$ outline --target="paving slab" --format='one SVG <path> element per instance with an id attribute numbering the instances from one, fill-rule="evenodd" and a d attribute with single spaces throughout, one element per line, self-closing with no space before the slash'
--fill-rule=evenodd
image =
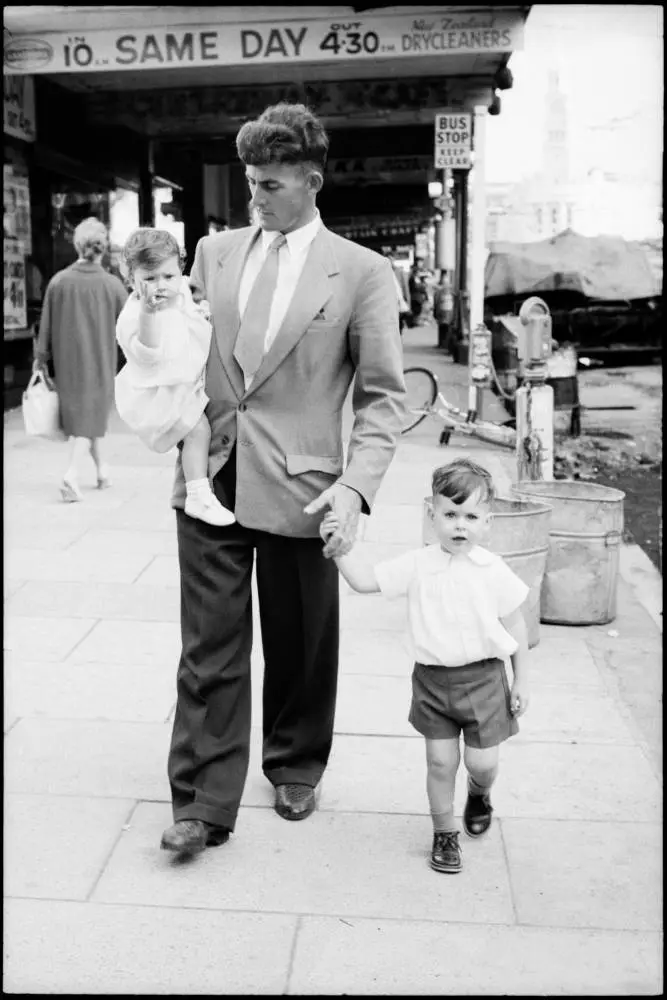
<path id="1" fill-rule="evenodd" d="M 6 737 L 5 750 L 5 791 L 45 795 L 158 800 L 170 801 L 170 793 L 166 771 L 167 756 L 171 734 L 171 725 L 164 723 L 107 722 L 96 720 L 58 720 L 41 718 L 21 718 Z"/>
<path id="2" fill-rule="evenodd" d="M 633 745 L 636 739 L 618 705 L 612 697 L 593 688 L 577 687 L 565 687 L 561 685 L 539 686 L 532 685 L 529 709 L 519 720 L 519 733 L 514 739 L 518 741 L 557 742 L 577 742 Z"/>
<path id="3" fill-rule="evenodd" d="M 4 626 L 3 648 L 20 658 L 38 661 L 57 661 L 64 660 L 96 625 L 96 620 L 89 618 L 78 618 L 26 617 L 6 614 Z"/>
<path id="4" fill-rule="evenodd" d="M 369 627 L 365 630 L 348 628 L 343 630 L 340 638 L 339 661 L 341 674 L 389 675 L 404 678 L 411 676 L 413 665 L 406 636 L 399 632 L 373 628 L 373 622 L 369 622 Z"/>
<path id="5" fill-rule="evenodd" d="M 149 663 L 163 666 L 168 670 L 172 671 L 179 658 L 181 650 L 180 624 L 165 622 L 124 621 L 98 621 L 86 637 L 79 644 L 70 657 L 71 661 L 114 663 L 120 662 Z"/>
<path id="6" fill-rule="evenodd" d="M 5 659 L 5 705 L 18 717 L 48 717 L 56 719 L 89 719 L 143 722 L 165 722 L 176 700 L 176 668 L 169 672 L 162 666 L 128 663 L 46 663 L 22 660 L 10 655 Z"/>
<path id="7" fill-rule="evenodd" d="M 132 584 L 153 558 L 150 554 L 126 552 L 108 552 L 102 560 L 97 554 L 79 550 L 75 553 L 65 549 L 47 558 L 40 550 L 22 549 L 12 547 L 5 560 L 5 572 L 10 579 L 51 581 L 112 582 Z"/>
<path id="8" fill-rule="evenodd" d="M 90 528 L 70 545 L 68 551 L 73 554 L 88 554 L 107 558 L 109 553 L 123 552 L 146 553 L 155 556 L 177 554 L 176 531 L 162 531 L 110 530 Z"/>
<path id="9" fill-rule="evenodd" d="M 493 790 L 494 811 L 498 818 L 566 819 L 614 821 L 621 815 L 631 816 L 638 822 L 660 822 L 662 803 L 661 786 L 639 748 L 591 744 L 547 743 L 521 743 L 510 739 L 501 747 L 499 776 Z M 335 738 L 330 762 L 321 785 L 320 808 L 335 811 L 428 814 L 424 740 L 396 737 L 339 735 Z M 457 776 L 454 805 L 457 817 L 461 816 L 466 800 L 466 773 L 462 761 Z"/>
<path id="10" fill-rule="evenodd" d="M 584 639 L 565 637 L 561 639 L 543 639 L 531 649 L 529 655 L 529 675 L 531 687 L 543 686 L 588 687 L 599 689 L 603 688 L 603 681 L 590 650 Z"/>
<path id="11" fill-rule="evenodd" d="M 342 673 L 339 677 L 335 721 L 336 733 L 379 735 L 413 736 L 422 739 L 407 720 L 412 690 L 409 669 L 404 677 L 363 675 Z"/>
<path id="12" fill-rule="evenodd" d="M 178 559 L 177 555 L 156 555 L 137 577 L 136 582 L 138 586 L 158 586 L 168 588 L 180 588 L 180 576 Z"/>
<path id="13" fill-rule="evenodd" d="M 5 793 L 4 849 L 11 862 L 5 866 L 4 896 L 80 900 L 85 900 L 93 888 L 123 827 L 128 822 L 135 802 L 125 799 L 88 798 L 81 796 L 36 795 Z"/>
<path id="14" fill-rule="evenodd" d="M 503 819 L 501 823 L 518 922 L 536 926 L 657 931 L 662 930 L 662 896 L 661 883 L 662 833 L 660 824 L 640 823 L 629 815 L 625 822 L 598 822 Z"/>
<path id="15" fill-rule="evenodd" d="M 7 614 L 22 617 L 34 617 L 66 619 L 86 618 L 90 620 L 103 619 L 110 621 L 126 620 L 149 622 L 166 622 L 178 624 L 180 620 L 180 592 L 171 587 L 130 585 L 109 583 L 87 583 L 68 581 L 48 582 L 30 581 L 18 586 L 7 603 Z"/>
<path id="16" fill-rule="evenodd" d="M 356 594 L 348 587 L 341 595 L 340 617 L 341 631 L 350 630 L 367 630 L 369 626 L 375 629 L 386 629 L 405 633 L 406 627 L 406 609 L 404 600 L 387 600 L 379 594 L 364 595 Z"/>
<path id="17" fill-rule="evenodd" d="M 463 925 L 455 922 L 419 922 L 330 918 L 307 916 L 300 925 L 288 993 L 292 995 L 507 996 L 608 996 L 649 995 L 661 992 L 661 935 L 633 932 L 577 931 L 520 927 Z"/>
<path id="18" fill-rule="evenodd" d="M 466 850 L 467 866 L 454 880 L 438 875 L 428 865 L 432 834 L 427 817 L 365 815 L 317 812 L 304 823 L 286 823 L 270 809 L 241 809 L 235 835 L 223 847 L 206 851 L 189 864 L 175 865 L 166 853 L 156 849 L 161 831 L 170 821 L 169 806 L 142 802 L 133 815 L 131 829 L 122 835 L 91 898 L 96 902 L 171 906 L 348 916 L 400 917 L 406 919 L 438 918 L 455 912 L 459 921 L 475 923 L 514 923 L 514 915 L 499 829 L 492 829 L 483 843 L 471 841 Z"/>
<path id="19" fill-rule="evenodd" d="M 291 916 L 160 907 L 118 906 L 31 900 L 9 900 L 5 906 L 4 933 L 5 943 L 4 986 L 7 993 L 107 995 L 280 995 L 285 992 L 297 919 Z"/>

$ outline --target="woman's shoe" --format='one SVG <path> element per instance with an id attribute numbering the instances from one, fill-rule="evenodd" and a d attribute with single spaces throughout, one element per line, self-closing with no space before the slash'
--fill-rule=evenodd
<path id="1" fill-rule="evenodd" d="M 101 490 L 109 488 L 112 484 L 111 480 L 109 476 L 105 474 L 106 475 L 98 475 L 97 484 L 97 488 Z"/>
<path id="2" fill-rule="evenodd" d="M 68 503 L 81 501 L 83 500 L 83 496 L 77 485 L 64 478 L 60 487 L 61 497 L 63 501 Z"/>

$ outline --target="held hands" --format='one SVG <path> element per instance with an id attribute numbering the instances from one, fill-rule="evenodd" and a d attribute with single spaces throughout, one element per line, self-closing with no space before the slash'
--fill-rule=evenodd
<path id="1" fill-rule="evenodd" d="M 332 535 L 338 530 L 339 522 L 333 510 L 329 510 L 321 522 L 319 530 L 322 540 L 326 543 L 331 535 Z"/>
<path id="2" fill-rule="evenodd" d="M 527 685 L 523 682 L 519 681 L 515 681 L 512 686 L 510 697 L 510 710 L 513 716 L 517 718 L 523 715 L 529 706 L 529 697 Z"/>
<path id="3" fill-rule="evenodd" d="M 355 490 L 340 483 L 336 483 L 321 493 L 319 497 L 304 508 L 305 514 L 315 514 L 330 507 L 320 527 L 321 534 L 331 514 L 335 515 L 336 523 L 333 531 L 329 531 L 326 538 L 322 536 L 326 543 L 322 553 L 327 558 L 341 557 L 348 554 L 354 545 L 362 502 L 361 497 Z M 329 526 L 333 525 L 333 521 L 329 521 Z"/>

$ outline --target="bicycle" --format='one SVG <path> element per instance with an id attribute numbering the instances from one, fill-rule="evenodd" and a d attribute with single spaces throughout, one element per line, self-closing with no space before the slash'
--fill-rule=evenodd
<path id="1" fill-rule="evenodd" d="M 438 378 L 430 369 L 416 366 L 403 369 L 406 388 L 406 416 L 401 433 L 406 434 L 416 427 L 429 416 L 436 415 L 445 423 L 438 442 L 442 445 L 448 444 L 452 434 L 456 432 L 513 450 L 516 445 L 516 431 L 511 427 L 477 419 L 474 411 L 464 412 L 449 402 L 439 389 Z"/>

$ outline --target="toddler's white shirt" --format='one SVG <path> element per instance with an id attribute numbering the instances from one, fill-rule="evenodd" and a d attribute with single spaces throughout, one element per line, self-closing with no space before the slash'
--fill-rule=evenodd
<path id="1" fill-rule="evenodd" d="M 468 554 L 449 555 L 436 543 L 377 564 L 375 570 L 378 584 L 383 595 L 389 598 L 407 596 L 408 629 L 414 660 L 426 664 L 456 667 L 490 657 L 506 658 L 518 648 L 517 643 L 498 620 L 517 610 L 527 597 L 529 589 L 499 556 L 479 546 L 474 546 Z"/>

